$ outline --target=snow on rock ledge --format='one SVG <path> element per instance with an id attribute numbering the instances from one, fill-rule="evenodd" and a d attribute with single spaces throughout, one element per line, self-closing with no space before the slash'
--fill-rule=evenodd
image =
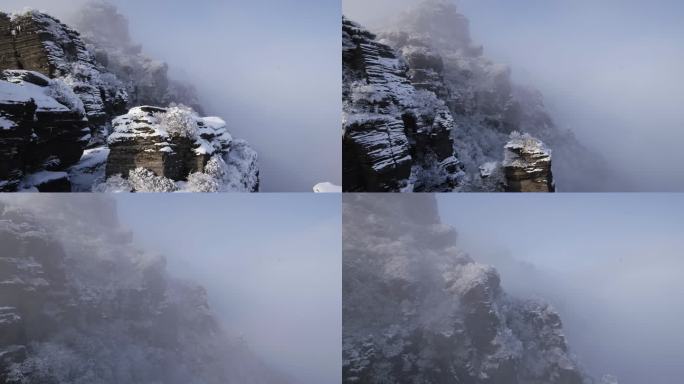
<path id="1" fill-rule="evenodd" d="M 511 139 L 505 146 L 505 157 L 503 163 L 503 167 L 505 172 L 506 186 L 506 190 L 510 192 L 555 192 L 555 187 L 551 167 L 551 151 L 545 146 L 543 142 L 527 134 L 521 134 L 517 132 L 513 132 L 510 137 Z"/>
<path id="2" fill-rule="evenodd" d="M 80 100 L 93 129 L 92 133 L 97 134 L 100 126 L 106 124 L 107 117 L 110 113 L 121 112 L 128 99 L 126 92 L 122 85 L 100 67 L 86 47 L 78 32 L 51 16 L 34 10 L 27 10 L 19 14 L 8 15 L 0 12 L 0 70 L 11 69 L 23 69 L 37 72 L 48 77 L 61 79 L 73 90 Z"/>
<path id="3" fill-rule="evenodd" d="M 254 192 L 258 190 L 258 169 L 256 152 L 243 140 L 234 140 L 227 130 L 225 121 L 217 117 L 200 117 L 192 109 L 182 106 L 163 108 L 148 106 L 132 108 L 128 113 L 113 120 L 113 133 L 108 137 L 109 153 L 106 169 L 106 177 L 114 183 L 114 190 L 121 190 L 121 180 L 113 180 L 113 176 L 123 177 L 130 181 L 144 179 L 152 182 L 154 186 L 165 185 L 169 188 L 145 188 L 146 183 L 134 182 L 130 190 L 150 192 L 194 191 L 201 192 L 234 191 Z M 169 183 L 160 183 L 158 178 L 168 179 Z M 111 190 L 106 185 L 97 189 Z"/>
<path id="4" fill-rule="evenodd" d="M 313 191 L 316 193 L 341 193 L 342 191 L 342 187 L 329 182 L 322 182 L 317 184 L 313 187 Z"/>
<path id="5" fill-rule="evenodd" d="M 376 36 L 355 23 L 343 17 L 342 27 L 343 45 L 343 116 L 342 123 L 343 145 L 343 190 L 353 192 L 369 192 L 452 191 L 458 184 L 462 173 L 459 160 L 455 156 L 451 134 L 455 126 L 453 118 L 447 107 L 430 89 L 416 89 L 408 79 L 406 63 L 388 46 L 377 41 Z"/>
<path id="6" fill-rule="evenodd" d="M 2 125 L 0 132 L 0 191 L 15 191 L 20 188 L 36 189 L 46 192 L 61 192 L 69 189 L 68 179 L 64 178 L 57 184 L 52 177 L 50 183 L 35 183 L 36 180 L 45 180 L 41 175 L 45 172 L 56 172 L 61 173 L 79 160 L 91 136 L 83 103 L 63 81 L 58 79 L 50 79 L 39 73 L 22 70 L 5 70 L 0 73 L 0 121 Z M 30 175 L 38 174 L 37 178 Z"/>

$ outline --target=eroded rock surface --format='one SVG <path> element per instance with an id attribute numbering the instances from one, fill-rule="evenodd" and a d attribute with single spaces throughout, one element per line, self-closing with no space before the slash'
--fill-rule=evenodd
<path id="1" fill-rule="evenodd" d="M 0 154 L 2 161 L 0 168 L 0 182 L 0 190 L 14 191 L 21 188 L 36 188 L 43 191 L 61 192 L 70 190 L 68 179 L 63 179 L 56 185 L 56 173 L 62 172 L 70 166 L 78 162 L 91 136 L 83 105 L 73 92 L 62 81 L 49 79 L 39 73 L 21 70 L 4 70 L 0 75 L 0 118 L 4 122 L 0 134 Z M 51 174 L 47 181 L 46 172 Z"/>
<path id="2" fill-rule="evenodd" d="M 541 141 L 526 134 L 520 134 L 515 132 L 511 135 L 511 139 L 505 146 L 505 153 L 504 160 L 502 165 L 505 173 L 505 178 L 506 190 L 509 192 L 554 192 L 555 188 L 551 166 L 551 152 Z"/>
<path id="3" fill-rule="evenodd" d="M 399 59 L 391 48 L 376 41 L 374 35 L 347 19 L 343 19 L 343 188 L 347 191 L 396 191 L 451 190 L 457 185 L 460 172 L 459 163 L 454 154 L 451 133 L 455 123 L 445 105 L 429 90 L 415 88 L 407 78 L 408 67 Z"/>
<path id="4" fill-rule="evenodd" d="M 128 96 L 125 90 L 117 80 L 105 71 L 94 59 L 81 39 L 79 33 L 51 16 L 37 11 L 29 11 L 12 16 L 0 12 L 0 53 L 0 70 L 9 69 L 20 69 L 38 72 L 51 78 L 62 78 L 80 98 L 95 135 L 99 128 L 107 123 L 107 116 L 121 112 L 126 105 Z"/>
<path id="5" fill-rule="evenodd" d="M 109 152 L 107 160 L 106 173 L 107 177 L 119 175 L 127 179 L 131 172 L 141 168 L 151 172 L 155 176 L 177 181 L 187 181 L 193 174 L 222 173 L 218 181 L 222 184 L 233 183 L 233 186 L 241 185 L 244 191 L 258 191 L 258 174 L 256 153 L 242 141 L 234 141 L 226 128 L 226 123 L 218 117 L 199 117 L 192 109 L 179 107 L 163 108 L 145 106 L 131 109 L 128 114 L 116 118 L 113 123 L 113 133 L 108 137 Z M 217 164 L 207 165 L 213 157 L 223 170 L 210 169 Z"/>

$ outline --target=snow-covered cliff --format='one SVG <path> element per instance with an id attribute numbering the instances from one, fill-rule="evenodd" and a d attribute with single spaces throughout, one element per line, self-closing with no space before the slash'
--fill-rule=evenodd
<path id="1" fill-rule="evenodd" d="M 43 191 L 71 191 L 110 190 L 104 182 L 117 184 L 120 179 L 128 179 L 130 171 L 168 178 L 175 187 L 165 190 L 210 191 L 258 191 L 257 153 L 243 140 L 225 140 L 215 146 L 211 138 L 204 138 L 210 129 L 220 130 L 219 136 L 230 137 L 224 121 L 217 117 L 200 118 L 201 108 L 192 86 L 168 79 L 166 64 L 149 58 L 129 39 L 127 23 L 114 7 L 100 1 L 88 4 L 79 15 L 77 23 L 85 32 L 85 38 L 75 29 L 46 14 L 31 10 L 18 14 L 0 14 L 0 120 L 2 126 L 0 140 L 0 191 L 34 190 Z M 130 116 L 148 105 L 159 110 L 169 108 L 166 115 L 177 115 L 195 123 L 193 142 L 202 141 L 215 148 L 212 152 L 222 175 L 192 176 L 203 172 L 212 156 L 199 156 L 194 167 L 176 167 L 174 156 L 160 160 L 164 167 L 177 169 L 172 177 L 156 168 L 148 170 L 147 151 L 151 148 L 141 145 L 127 147 L 125 156 L 119 156 L 121 147 L 109 148 L 113 142 L 120 143 L 124 140 L 109 140 L 112 134 L 121 136 L 120 115 Z M 174 133 L 176 119 L 159 119 L 146 127 L 153 131 Z M 191 145 L 176 145 L 174 154 L 190 162 L 197 150 Z M 128 135 L 129 141 L 143 141 L 149 136 L 144 128 Z M 198 177 L 205 179 L 202 186 L 197 186 Z M 131 188 L 132 192 L 146 189 Z M 38 110 L 30 103 L 32 98 Z M 114 176 L 119 179 L 105 180 Z"/>
<path id="2" fill-rule="evenodd" d="M 592 379 L 585 376 L 569 350 L 558 313 L 545 302 L 512 297 L 502 290 L 500 277 L 495 268 L 478 263 L 458 249 L 457 234 L 454 229 L 440 222 L 435 196 L 425 194 L 399 195 L 382 195 L 363 194 L 343 196 L 343 374 L 345 383 L 378 383 L 567 384 L 593 383 Z"/>
<path id="3" fill-rule="evenodd" d="M 432 106 L 445 105 L 449 118 L 449 137 L 440 140 L 442 145 L 451 145 L 453 156 L 458 159 L 458 168 L 464 172 L 451 185 L 427 183 L 424 190 L 493 191 L 508 189 L 482 175 L 481 169 L 500 168 L 507 152 L 505 148 L 513 132 L 526 134 L 543 143 L 548 149 L 549 160 L 553 156 L 553 177 L 550 172 L 540 177 L 551 181 L 554 177 L 562 190 L 600 190 L 600 180 L 608 174 L 602 158 L 583 147 L 571 132 L 559 128 L 546 110 L 542 95 L 536 90 L 516 84 L 511 80 L 511 70 L 508 66 L 495 63 L 485 57 L 483 47 L 474 43 L 470 35 L 469 21 L 451 0 L 425 0 L 382 28 L 364 33 L 366 40 L 362 43 L 366 50 L 372 46 L 385 47 L 383 57 L 396 59 L 401 87 L 375 89 L 369 85 L 364 88 L 365 93 L 353 92 L 359 81 L 371 84 L 374 75 L 386 76 L 390 71 L 382 67 L 364 75 L 343 77 L 343 99 L 346 116 L 359 114 L 355 105 L 383 106 L 375 109 L 362 121 L 381 121 L 386 118 L 396 122 L 392 125 L 366 124 L 362 130 L 364 137 L 378 137 L 367 141 L 375 145 L 370 147 L 378 154 L 386 126 L 390 126 L 395 145 L 385 147 L 393 149 L 394 154 L 404 154 L 415 147 L 401 137 L 411 131 L 412 121 L 396 119 L 411 109 L 409 105 L 400 103 L 391 108 L 381 101 L 390 98 L 401 100 L 416 92 Z M 374 187 L 371 182 L 365 182 L 354 175 L 345 178 L 345 189 L 372 191 Z M 362 61 L 349 59 L 350 44 L 343 44 L 345 74 L 351 73 L 348 68 L 361 65 Z M 364 161 L 363 151 L 344 150 L 345 164 Z M 423 160 L 423 170 L 439 166 L 439 158 Z M 403 180 L 406 170 L 389 175 L 392 179 Z M 343 25 L 343 40 L 347 41 L 349 32 L 344 29 L 351 22 L 345 21 Z M 506 173 L 501 169 L 494 169 L 505 177 Z M 349 126 L 349 121 L 343 121 L 343 127 Z M 515 179 L 508 184 L 519 184 Z M 398 166 L 390 169 L 402 169 Z M 354 105 L 349 100 L 356 100 Z"/>
<path id="4" fill-rule="evenodd" d="M 449 190 L 455 187 L 461 174 L 458 160 L 454 157 L 451 133 L 454 126 L 453 119 L 445 104 L 430 92 L 417 89 L 407 80 L 407 66 L 388 46 L 378 43 L 374 35 L 349 20 L 343 19 L 343 179 L 343 189 L 347 191 L 400 191 Z"/>

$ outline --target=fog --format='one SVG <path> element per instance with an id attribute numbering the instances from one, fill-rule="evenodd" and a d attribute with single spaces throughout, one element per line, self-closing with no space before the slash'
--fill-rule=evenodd
<path id="1" fill-rule="evenodd" d="M 27 382 L 101 383 L 300 383 L 304 384 L 341 383 L 341 196 L 337 194 L 169 195 L 164 196 L 83 194 L 48 195 L 24 194 L 0 194 L 0 275 L 6 284 L 0 290 L 3 314 L 1 351 L 15 343 L 29 345 L 28 361 L 13 369 L 28 375 Z M 16 327 L 6 326 L 7 310 L 17 310 L 16 320 L 26 319 Z M 19 296 L 13 284 L 35 293 Z M 0 372 L 0 382 L 10 365 L 7 361 Z"/>
<path id="2" fill-rule="evenodd" d="M 494 265 L 500 272 L 504 289 L 518 297 L 537 297 L 550 301 L 561 314 L 571 350 L 590 373 L 599 378 L 604 374 L 617 375 L 621 384 L 669 384 L 684 375 L 681 359 L 684 335 L 681 331 L 681 319 L 684 315 L 684 280 L 680 277 L 684 267 L 684 241 L 681 236 L 684 231 L 684 196 L 673 194 L 631 194 L 627 195 L 603 194 L 540 196 L 503 196 L 489 195 L 437 196 L 443 223 L 455 226 L 459 234 L 459 245 L 478 261 Z"/>
<path id="3" fill-rule="evenodd" d="M 169 62 L 171 77 L 192 83 L 197 89 L 206 113 L 224 117 L 233 136 L 247 140 L 259 152 L 262 191 L 310 191 L 314 184 L 325 180 L 341 185 L 341 155 L 339 129 L 341 70 L 340 3 L 336 0 L 259 0 L 246 2 L 233 0 L 211 0 L 199 2 L 153 0 L 149 1 L 111 0 L 128 19 L 132 39 L 143 45 L 143 51 L 154 58 Z M 67 20 L 81 7 L 85 0 L 5 0 L 0 8 L 4 10 L 18 10 L 28 7 L 40 9 Z"/>
<path id="4" fill-rule="evenodd" d="M 684 65 L 684 27 L 681 22 L 684 5 L 675 0 L 637 1 L 559 1 L 522 0 L 513 2 L 504 0 L 458 0 L 457 4 L 470 21 L 473 40 L 485 48 L 485 56 L 510 65 L 516 82 L 533 86 L 544 93 L 547 105 L 558 126 L 573 130 L 582 143 L 604 156 L 615 171 L 615 179 L 606 181 L 606 188 L 616 191 L 684 191 L 684 172 L 679 165 L 684 161 L 681 145 L 684 140 L 684 110 L 680 107 L 684 101 L 684 73 L 680 70 Z M 419 0 L 343 0 L 343 11 L 348 17 L 372 28 L 380 26 Z"/>
<path id="5" fill-rule="evenodd" d="M 271 366 L 287 374 L 296 384 L 340 383 L 341 325 L 341 204 L 339 195 L 270 194 L 257 196 L 233 195 L 228 198 L 219 196 L 116 196 L 121 221 L 134 232 L 134 243 L 166 255 L 170 274 L 199 283 L 207 289 L 210 305 L 221 319 L 226 330 L 243 339 L 248 347 Z"/>

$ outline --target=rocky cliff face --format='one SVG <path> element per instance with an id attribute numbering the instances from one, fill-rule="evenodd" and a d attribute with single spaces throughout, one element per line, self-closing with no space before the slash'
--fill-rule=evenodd
<path id="1" fill-rule="evenodd" d="M 143 184 L 150 180 L 157 180 L 155 188 L 118 186 L 117 190 L 169 191 L 186 189 L 192 191 L 258 191 L 257 155 L 245 141 L 231 139 L 222 120 L 217 118 L 188 117 L 195 126 L 190 138 L 180 134 L 166 145 L 146 135 L 144 127 L 138 134 L 127 134 L 138 140 L 124 140 L 120 122 L 139 112 L 135 107 L 125 115 L 128 109 L 143 101 L 152 105 L 171 106 L 177 110 L 188 109 L 174 103 L 183 102 L 199 107 L 192 87 L 168 80 L 166 64 L 154 61 L 143 55 L 128 38 L 127 25 L 113 7 L 102 3 L 91 3 L 81 15 L 79 21 L 88 31 L 88 44 L 84 43 L 78 32 L 48 15 L 35 11 L 14 15 L 0 14 L 0 96 L 0 116 L 3 129 L 0 133 L 0 190 L 76 191 L 107 190 L 112 188 L 102 185 L 112 174 L 123 176 L 115 184 L 126 184 L 130 171 L 139 170 L 136 174 Z M 147 130 L 160 132 L 174 128 L 163 124 L 152 125 Z M 164 114 L 167 108 L 145 107 L 159 114 Z M 209 175 L 204 170 L 213 157 L 213 170 Z M 106 21 L 108 15 L 119 22 Z M 125 39 L 114 39 L 125 32 Z"/>
<path id="2" fill-rule="evenodd" d="M 580 384 L 594 382 L 583 374 L 569 352 L 559 316 L 550 306 L 542 302 L 511 297 L 502 290 L 498 273 L 491 267 L 480 264 L 458 250 L 455 230 L 440 223 L 434 195 L 349 195 L 343 197 L 343 375 L 345 383 L 433 383 Z"/>
<path id="3" fill-rule="evenodd" d="M 258 173 L 256 154 L 243 146 L 239 141 L 234 142 L 227 130 L 225 122 L 217 117 L 201 118 L 188 108 L 178 108 L 137 107 L 130 110 L 128 114 L 116 118 L 113 122 L 113 133 L 108 137 L 109 151 L 106 169 L 107 177 L 127 175 L 139 169 L 144 169 L 152 172 L 157 177 L 168 179 L 175 182 L 206 182 L 215 184 L 214 191 L 232 191 L 253 192 L 258 190 Z M 245 175 L 244 179 L 235 178 L 240 175 Z M 183 188 L 183 184 L 176 187 Z"/>
<path id="4" fill-rule="evenodd" d="M 0 40 L 2 40 L 0 55 L 3 59 L 0 63 L 0 69 L 20 69 L 34 71 L 52 78 L 62 78 L 73 90 L 81 100 L 94 134 L 106 123 L 108 115 L 115 114 L 122 111 L 126 104 L 128 96 L 120 83 L 106 73 L 95 61 L 76 31 L 48 15 L 35 11 L 29 11 L 23 14 L 13 15 L 0 14 Z"/>
<path id="5" fill-rule="evenodd" d="M 449 190 L 454 188 L 460 175 L 459 161 L 454 156 L 451 134 L 454 120 L 446 107 L 431 91 L 416 89 L 407 79 L 407 67 L 389 47 L 375 41 L 375 36 L 349 20 L 343 19 L 343 165 L 344 191 L 400 191 Z"/>
<path id="6" fill-rule="evenodd" d="M 9 191 L 34 188 L 48 192 L 70 191 L 70 184 L 64 169 L 78 162 L 91 136 L 83 105 L 73 91 L 60 80 L 52 80 L 38 73 L 21 70 L 6 70 L 0 73 L 0 118 L 4 121 L 0 137 L 0 154 L 2 161 L 0 180 L 0 191 Z"/>
<path id="7" fill-rule="evenodd" d="M 131 243 L 132 235 L 119 225 L 113 201 L 96 195 L 42 198 L 13 196 L 0 198 L 0 239 L 3 245 L 0 251 L 0 383 L 25 383 L 231 383 L 274 384 L 287 382 L 253 357 L 242 342 L 230 339 L 218 325 L 207 303 L 206 292 L 199 286 L 166 276 L 164 258 L 135 248 Z"/>
<path id="8" fill-rule="evenodd" d="M 485 57 L 483 47 L 474 43 L 471 38 L 468 19 L 460 13 L 452 0 L 426 0 L 401 16 L 387 27 L 376 31 L 375 43 L 390 47 L 406 66 L 406 77 L 414 88 L 432 93 L 447 106 L 453 121 L 450 137 L 455 153 L 465 173 L 454 190 L 461 191 L 494 191 L 499 189 L 488 176 L 482 177 L 481 167 L 488 168 L 490 163 L 501 163 L 510 134 L 515 131 L 522 132 L 542 141 L 554 150 L 556 174 L 561 184 L 566 184 L 568 189 L 600 189 L 601 182 L 607 172 L 601 158 L 583 147 L 570 132 L 558 128 L 546 111 L 541 94 L 535 90 L 520 86 L 511 81 L 511 71 L 509 67 L 495 63 Z"/>
<path id="9" fill-rule="evenodd" d="M 510 192 L 554 192 L 555 190 L 551 168 L 551 158 L 550 151 L 546 148 L 542 142 L 527 135 L 521 135 L 515 132 L 511 136 L 511 140 L 506 144 L 505 148 L 506 152 L 504 157 L 503 166 L 506 179 L 506 190 Z"/>

